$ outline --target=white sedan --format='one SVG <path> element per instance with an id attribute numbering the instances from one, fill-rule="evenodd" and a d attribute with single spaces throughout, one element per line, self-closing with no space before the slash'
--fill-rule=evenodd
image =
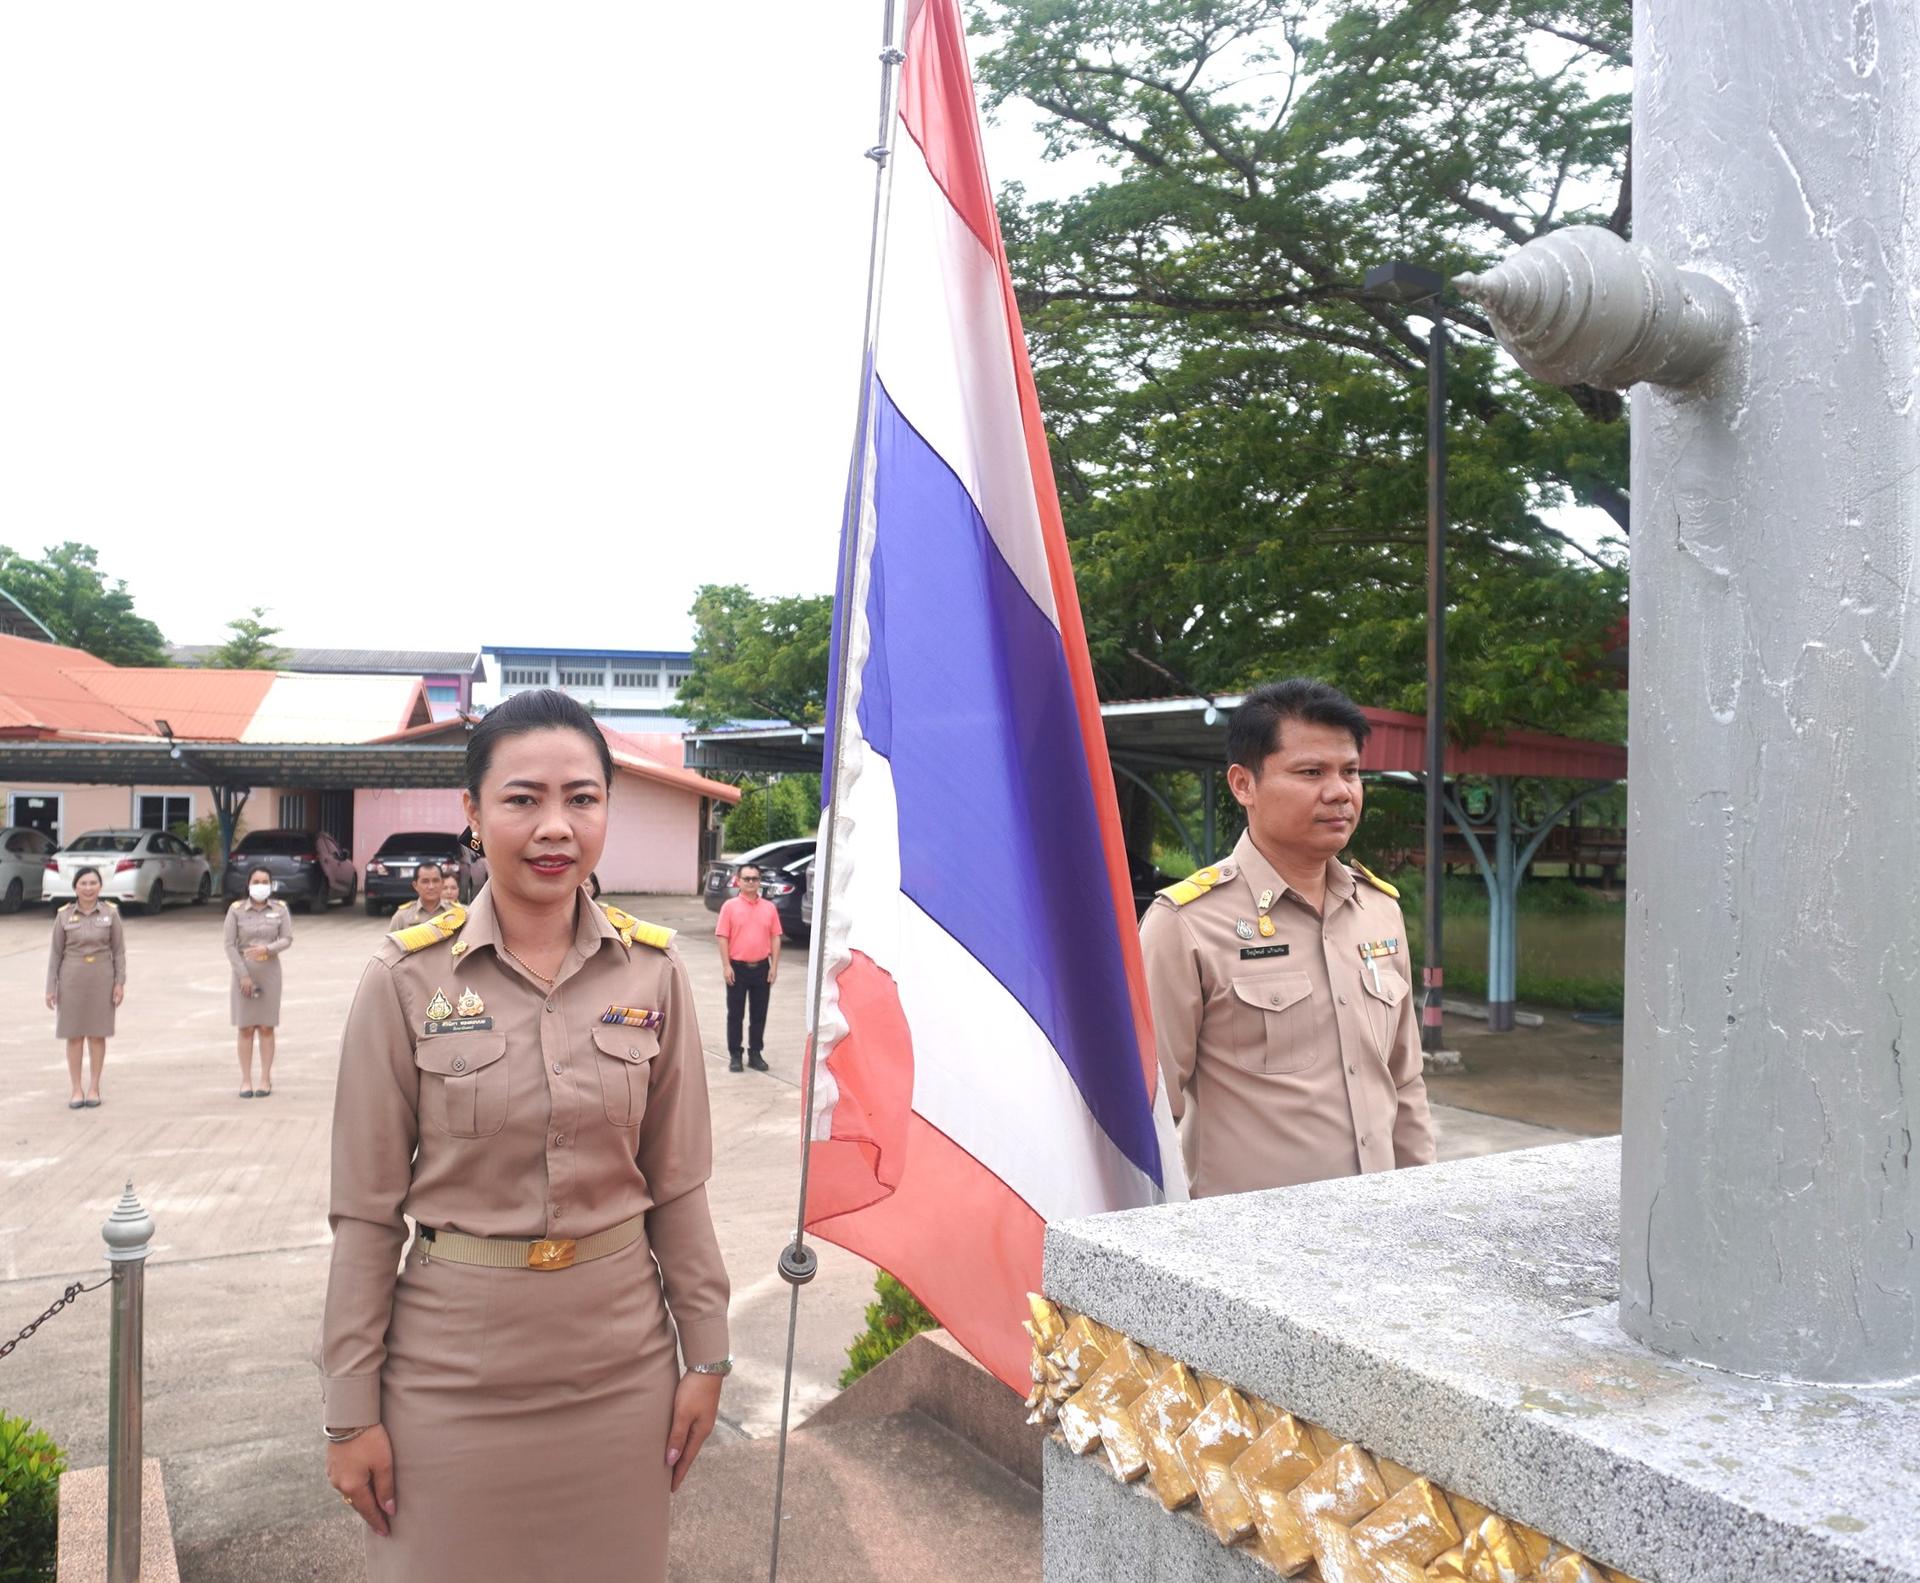
<path id="1" fill-rule="evenodd" d="M 11 913 L 19 910 L 24 904 L 41 900 L 46 862 L 55 849 L 52 839 L 39 830 L 21 826 L 0 828 L 0 912 Z"/>
<path id="2" fill-rule="evenodd" d="M 102 880 L 102 897 L 157 912 L 170 900 L 204 903 L 212 894 L 211 866 L 197 850 L 166 831 L 137 829 L 97 830 L 82 835 L 45 861 L 44 898 L 57 904 L 74 898 L 74 877 L 86 867 L 96 868 Z"/>

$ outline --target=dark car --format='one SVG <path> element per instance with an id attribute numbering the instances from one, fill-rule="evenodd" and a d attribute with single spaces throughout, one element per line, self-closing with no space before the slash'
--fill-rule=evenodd
<path id="1" fill-rule="evenodd" d="M 255 868 L 263 868 L 273 877 L 274 895 L 299 912 L 322 907 L 337 899 L 351 905 L 358 893 L 358 876 L 349 855 L 329 833 L 287 830 L 261 830 L 243 834 L 226 867 L 222 888 L 223 896 L 235 900 L 246 895 L 248 875 Z"/>
<path id="2" fill-rule="evenodd" d="M 455 834 L 440 832 L 401 832 L 389 836 L 366 866 L 364 890 L 368 916 L 382 916 L 415 899 L 413 881 L 416 870 L 424 860 L 438 864 L 444 876 L 451 876 L 458 888 L 457 900 L 464 905 L 484 881 L 480 859 L 473 858 Z"/>
<path id="3" fill-rule="evenodd" d="M 815 860 L 815 854 L 811 852 L 781 867 L 771 866 L 762 868 L 762 896 L 774 904 L 780 917 L 783 936 L 790 939 L 806 936 L 810 931 L 810 912 L 804 909 L 808 887 L 807 883 Z"/>
<path id="4" fill-rule="evenodd" d="M 749 862 L 761 867 L 764 874 L 813 855 L 817 844 L 813 837 L 765 843 L 731 860 L 717 860 L 710 864 L 703 885 L 706 909 L 717 913 L 726 902 L 738 893 L 732 878 L 739 867 Z M 789 921 L 787 914 L 783 912 L 783 926 Z M 797 919 L 797 910 L 792 916 Z"/>

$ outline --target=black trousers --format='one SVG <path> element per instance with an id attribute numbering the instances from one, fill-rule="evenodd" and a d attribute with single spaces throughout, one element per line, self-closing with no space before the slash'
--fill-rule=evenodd
<path id="1" fill-rule="evenodd" d="M 727 1045 L 730 1057 L 737 1060 L 742 1054 L 742 1025 L 744 1012 L 747 1023 L 746 1053 L 755 1057 L 762 1055 L 769 994 L 770 958 L 751 963 L 731 961 L 734 980 L 727 988 Z"/>

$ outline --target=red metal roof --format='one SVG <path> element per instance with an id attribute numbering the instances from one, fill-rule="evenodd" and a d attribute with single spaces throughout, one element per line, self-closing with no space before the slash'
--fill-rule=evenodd
<path id="1" fill-rule="evenodd" d="M 212 741 L 240 741 L 277 677 L 273 671 L 120 668 L 104 667 L 86 674 L 85 685 L 92 694 L 145 721 L 150 732 L 154 721 L 166 719 L 175 738 Z"/>
<path id="2" fill-rule="evenodd" d="M 1625 780 L 1627 772 L 1626 746 L 1515 729 L 1491 735 L 1469 748 L 1449 743 L 1445 761 L 1448 774 L 1525 776 L 1556 779 Z M 1423 772 L 1426 766 L 1425 717 L 1396 711 L 1362 708 L 1374 729 L 1361 761 L 1365 770 Z"/>
<path id="3" fill-rule="evenodd" d="M 151 723 L 121 709 L 90 686 L 90 679 L 113 668 L 84 651 L 0 633 L 0 734 L 21 739 L 70 733 L 110 736 L 152 736 Z"/>

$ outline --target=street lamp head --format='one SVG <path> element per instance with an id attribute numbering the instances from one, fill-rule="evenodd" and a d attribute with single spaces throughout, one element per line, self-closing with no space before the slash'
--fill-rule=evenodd
<path id="1" fill-rule="evenodd" d="M 1370 267 L 1364 278 L 1363 291 L 1370 296 L 1403 304 L 1438 297 L 1444 286 L 1444 278 L 1437 272 L 1405 261 L 1395 261 Z"/>

